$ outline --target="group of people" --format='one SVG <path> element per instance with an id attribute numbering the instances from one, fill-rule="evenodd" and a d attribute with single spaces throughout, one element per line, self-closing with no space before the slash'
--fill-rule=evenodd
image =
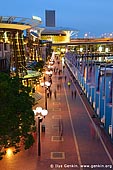
<path id="1" fill-rule="evenodd" d="M 52 94 L 52 90 L 51 89 L 47 89 L 47 97 L 51 99 Z M 56 98 L 56 88 L 53 93 L 54 95 L 55 100 Z"/>
<path id="2" fill-rule="evenodd" d="M 63 73 L 63 74 L 65 73 L 63 72 L 62 71 L 62 69 L 60 69 L 59 64 L 61 63 L 57 62 L 58 65 L 59 66 L 55 65 L 57 66 L 54 66 L 53 71 L 56 76 L 57 73 L 58 77 L 58 81 L 61 81 L 59 82 L 58 82 L 56 88 L 53 92 L 54 97 L 56 100 L 57 89 L 58 91 L 61 90 L 62 83 L 62 79 L 64 77 L 65 82 L 66 82 L 69 89 L 70 89 L 72 81 L 73 80 L 69 79 L 68 80 L 67 82 L 67 76 L 68 75 L 63 75 L 63 76 L 62 78 L 62 73 Z M 71 89 L 71 94 L 72 98 L 76 98 L 76 90 L 75 89 Z M 52 90 L 49 90 L 48 95 L 49 98 L 51 98 L 52 94 Z M 51 83 L 52 85 L 52 78 L 50 78 Z M 65 66 L 64 65 L 63 69 L 64 71 Z"/>
<path id="3" fill-rule="evenodd" d="M 76 90 L 72 91 L 74 90 L 71 90 L 72 99 L 74 96 L 76 99 Z M 68 87 L 70 90 L 71 84 L 72 80 L 71 82 L 70 78 L 67 82 Z M 67 78 L 66 74 L 64 77 L 66 83 Z"/>

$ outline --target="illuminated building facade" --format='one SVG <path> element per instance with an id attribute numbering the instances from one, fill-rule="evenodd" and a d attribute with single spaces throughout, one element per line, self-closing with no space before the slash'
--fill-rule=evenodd
<path id="1" fill-rule="evenodd" d="M 31 29 L 33 27 L 37 27 L 40 23 L 41 25 L 41 19 L 38 17 L 37 19 L 36 17 L 31 19 L 27 18 L 17 17 L 13 16 L 7 17 L 1 16 L 0 19 L 0 71 L 4 71 L 14 73 L 17 75 L 19 75 L 23 74 L 23 71 L 25 71 L 26 62 L 27 58 L 26 57 L 25 42 L 24 35 L 24 31 L 27 30 Z"/>
<path id="2" fill-rule="evenodd" d="M 72 28 L 58 27 L 44 27 L 46 28 L 42 31 L 41 35 L 41 39 L 43 40 L 47 40 L 52 42 L 52 46 L 52 47 L 54 51 L 58 51 L 57 48 L 60 48 L 59 49 L 59 51 L 62 51 L 62 50 L 64 51 L 66 50 L 65 45 L 62 44 L 66 43 L 70 43 L 71 39 L 71 35 L 73 34 L 77 34 L 78 32 L 78 30 Z M 58 44 L 60 44 L 59 47 L 57 46 L 59 45 L 55 45 L 56 44 L 60 43 Z M 54 44 L 54 46 L 53 45 Z"/>

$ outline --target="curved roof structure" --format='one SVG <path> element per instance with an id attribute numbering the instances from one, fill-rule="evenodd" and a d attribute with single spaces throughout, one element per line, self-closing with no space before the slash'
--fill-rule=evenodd
<path id="1" fill-rule="evenodd" d="M 74 28 L 66 27 L 44 27 L 44 29 L 41 34 L 44 35 L 44 34 L 48 35 L 52 35 L 56 34 L 54 35 L 61 34 L 65 34 L 63 35 L 67 34 L 64 32 L 70 32 L 70 36 L 74 35 L 72 34 L 76 34 L 80 31 Z"/>
<path id="2" fill-rule="evenodd" d="M 23 30 L 31 28 L 35 28 L 39 26 L 38 25 L 42 23 L 42 22 L 39 17 L 39 20 L 38 17 L 36 18 L 37 17 L 33 18 L 35 17 L 30 18 L 26 18 L 13 16 L 0 16 L 0 28 L 4 28 L 15 29 Z"/>
<path id="3" fill-rule="evenodd" d="M 65 31 L 74 31 L 78 32 L 80 31 L 74 28 L 68 27 L 44 27 L 45 29 L 50 30 Z"/>

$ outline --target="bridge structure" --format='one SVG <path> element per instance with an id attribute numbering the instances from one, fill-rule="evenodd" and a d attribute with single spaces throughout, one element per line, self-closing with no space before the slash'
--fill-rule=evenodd
<path id="1" fill-rule="evenodd" d="M 81 59 L 85 56 L 86 56 L 90 59 L 93 58 L 93 60 L 105 61 L 106 60 L 108 61 L 107 57 L 108 59 L 109 55 L 112 59 L 113 53 L 113 38 L 79 38 L 75 39 L 70 39 L 70 41 L 69 42 L 59 43 L 61 42 L 57 43 L 52 43 L 52 47 L 54 50 L 55 51 L 61 51 L 61 53 L 64 53 L 68 51 L 72 52 L 78 55 Z"/>

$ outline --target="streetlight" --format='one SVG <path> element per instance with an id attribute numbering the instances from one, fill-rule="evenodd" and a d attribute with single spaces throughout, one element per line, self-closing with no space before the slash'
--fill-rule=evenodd
<path id="1" fill-rule="evenodd" d="M 44 73 L 50 76 L 52 76 L 52 72 L 53 74 L 52 70 L 48 71 L 48 70 Z"/>
<path id="2" fill-rule="evenodd" d="M 45 117 L 48 113 L 48 111 L 44 109 L 40 108 L 42 107 L 37 107 L 36 110 L 33 110 L 35 115 L 38 119 L 37 132 L 38 130 L 38 156 L 42 155 L 41 154 L 41 145 L 40 132 L 40 124 L 42 121 L 44 116 L 45 119 Z"/>
<path id="3" fill-rule="evenodd" d="M 47 91 L 51 84 L 50 82 L 46 81 L 44 82 L 42 82 L 39 84 L 43 87 L 45 87 L 45 108 L 47 111 Z"/>
<path id="4" fill-rule="evenodd" d="M 51 70 L 53 70 L 53 66 L 52 65 L 48 65 L 48 69 Z"/>

